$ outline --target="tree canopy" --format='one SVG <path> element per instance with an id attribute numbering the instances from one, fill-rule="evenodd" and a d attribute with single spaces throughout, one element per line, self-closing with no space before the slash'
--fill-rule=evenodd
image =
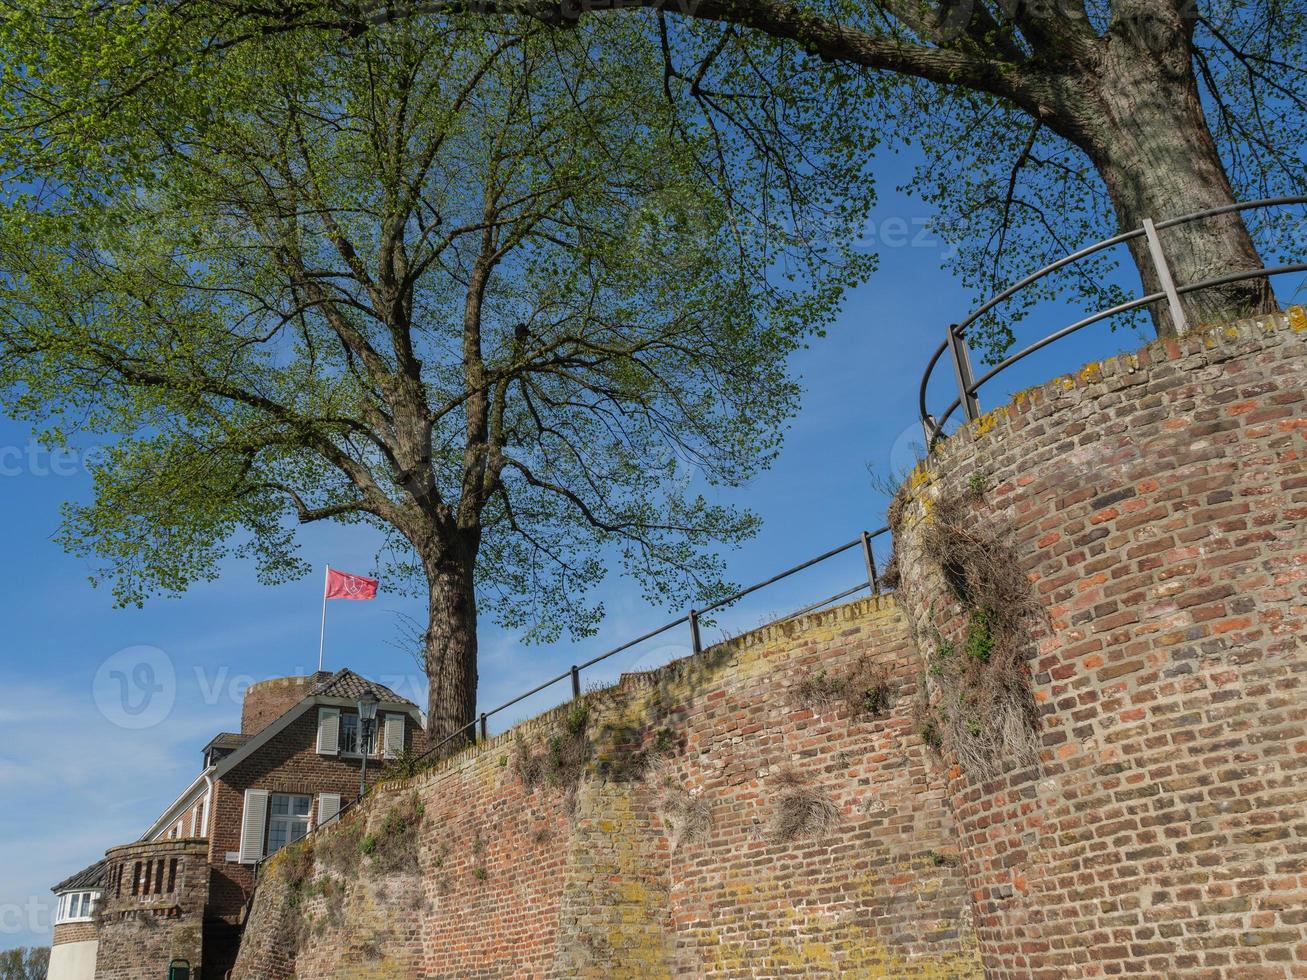
<path id="1" fill-rule="evenodd" d="M 294 544 L 296 522 L 366 522 L 385 533 L 389 583 L 405 579 L 429 602 L 426 647 L 433 733 L 445 735 L 470 719 L 475 706 L 477 606 L 534 639 L 593 630 L 603 610 L 587 598 L 612 552 L 658 601 L 681 602 L 724 589 L 714 545 L 754 533 L 754 516 L 709 499 L 703 485 L 739 485 L 770 463 L 799 396 L 785 359 L 831 318 L 843 291 L 871 270 L 853 235 L 873 196 L 860 171 L 874 134 L 848 121 L 826 83 L 779 45 L 766 69 L 774 89 L 738 105 L 738 127 L 672 111 L 662 89 L 657 48 L 638 46 L 620 30 L 558 32 L 532 18 L 500 22 L 435 17 L 345 38 L 269 33 L 193 66 L 187 81 L 103 114 L 51 113 L 35 125 L 8 128 L 7 163 L 25 179 L 11 189 L 0 218 L 0 386 L 7 408 L 41 426 L 48 441 L 101 432 L 112 440 L 91 501 L 68 505 L 62 542 L 96 559 L 121 603 L 214 577 L 227 554 L 250 555 L 270 583 L 306 573 Z M 54 43 L 47 62 L 28 65 L 8 91 L 8 118 L 36 119 L 45 88 L 84 84 L 98 72 Z M 143 18 L 141 42 L 158 26 Z M 702 480 L 678 479 L 692 465 Z"/>
<path id="2" fill-rule="evenodd" d="M 193 81 L 207 63 L 254 39 L 291 32 L 328 40 L 438 13 L 475 12 L 488 19 L 531 16 L 563 33 L 575 24 L 638 20 L 641 31 L 617 25 L 632 63 L 662 82 L 668 102 L 733 127 L 747 98 L 795 93 L 775 65 L 809 63 L 815 80 L 805 91 L 840 90 L 859 71 L 870 94 L 847 114 L 869 116 L 892 144 L 915 141 L 928 157 L 911 188 L 939 211 L 938 227 L 953 246 L 951 267 L 980 297 L 1088 241 L 1159 219 L 1257 197 L 1301 192 L 1305 182 L 1303 111 L 1307 106 L 1307 70 L 1296 54 L 1306 40 L 1307 10 L 1302 1 L 1060 0 L 1053 2 L 774 0 L 432 0 L 419 4 L 226 0 L 165 0 L 133 5 L 18 1 L 5 17 L 16 65 L 39 65 L 42 82 L 12 120 L 52 117 L 93 130 L 106 115 L 156 112 L 150 93 L 163 89 L 189 100 Z M 1262 267 L 1262 251 L 1278 259 L 1292 242 L 1297 215 L 1265 214 L 1251 217 L 1227 216 L 1166 234 L 1169 259 L 1181 283 Z M 1267 282 L 1257 280 L 1186 296 L 1193 320 L 1273 307 Z M 1106 283 L 1112 260 L 1104 258 L 1049 280 L 1032 301 L 1060 291 L 1095 304 L 1120 299 Z M 1001 351 L 1022 308 L 985 325 L 991 351 Z M 1134 256 L 1147 290 L 1158 288 L 1145 248 L 1137 242 Z M 1153 312 L 1159 330 L 1171 328 L 1161 308 Z M 789 49 L 794 59 L 776 59 L 777 44 Z"/>

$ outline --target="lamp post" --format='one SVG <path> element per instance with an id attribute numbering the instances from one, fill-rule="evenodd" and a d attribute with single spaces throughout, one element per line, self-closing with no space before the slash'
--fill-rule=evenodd
<path id="1" fill-rule="evenodd" d="M 367 688 L 359 698 L 357 704 L 360 721 L 360 746 L 362 759 L 359 796 L 362 797 L 366 791 L 366 778 L 368 754 L 371 748 L 369 732 L 376 716 L 378 700 L 371 688 Z"/>

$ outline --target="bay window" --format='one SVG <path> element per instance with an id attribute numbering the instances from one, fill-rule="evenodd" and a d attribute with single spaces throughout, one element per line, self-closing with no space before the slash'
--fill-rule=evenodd
<path id="1" fill-rule="evenodd" d="M 91 921 L 99 891 L 86 890 L 65 893 L 58 896 L 55 918 L 55 925 L 70 922 L 78 922 Z"/>

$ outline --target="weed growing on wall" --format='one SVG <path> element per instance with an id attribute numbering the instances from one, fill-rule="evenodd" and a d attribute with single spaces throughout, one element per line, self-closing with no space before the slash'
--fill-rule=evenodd
<path id="1" fill-rule="evenodd" d="M 542 751 L 532 751 L 520 734 L 515 738 L 512 767 L 516 776 L 528 790 L 543 785 L 562 791 L 567 796 L 569 807 L 579 783 L 592 756 L 592 748 L 587 732 L 590 717 L 588 708 L 584 702 L 578 702 L 570 707 L 547 738 Z"/>
<path id="2" fill-rule="evenodd" d="M 361 855 L 360 842 L 363 835 L 363 826 L 356 809 L 338 820 L 335 825 L 314 835 L 315 847 L 318 862 L 326 872 L 352 878 L 357 871 Z"/>
<path id="3" fill-rule="evenodd" d="M 293 951 L 297 952 L 307 942 L 312 930 L 312 920 L 303 909 L 306 901 L 316 893 L 317 883 L 315 879 L 316 866 L 313 842 L 309 840 L 302 840 L 286 846 L 267 864 L 262 868 L 261 875 L 276 875 L 283 884 L 285 896 L 279 907 L 283 932 L 291 938 Z"/>
<path id="4" fill-rule="evenodd" d="M 411 777 L 434 764 L 435 759 L 425 758 L 420 754 L 413 751 L 411 747 L 406 746 L 402 752 L 385 764 L 378 778 L 379 782 L 397 781 Z"/>
<path id="5" fill-rule="evenodd" d="M 654 792 L 654 810 L 662 821 L 667 832 L 670 850 L 675 853 L 682 845 L 695 842 L 706 836 L 712 826 L 712 815 L 711 806 L 706 798 L 685 788 L 672 767 L 665 758 L 657 758 L 648 765 L 648 780 Z"/>
<path id="6" fill-rule="evenodd" d="M 285 884 L 286 894 L 285 906 L 288 913 L 298 914 L 300 920 L 296 933 L 297 943 L 301 943 L 307 934 L 308 921 L 301 911 L 303 904 L 312 893 L 315 868 L 315 861 L 312 843 L 308 841 L 300 841 L 286 846 L 278 857 L 278 870 Z"/>
<path id="7" fill-rule="evenodd" d="M 838 704 L 842 704 L 850 718 L 858 719 L 882 714 L 890 709 L 898 696 L 899 688 L 886 667 L 876 664 L 869 657 L 862 657 L 846 671 L 838 672 L 821 671 L 805 677 L 794 687 L 793 698 L 797 706 L 816 711 Z"/>
<path id="8" fill-rule="evenodd" d="M 919 733 L 931 747 L 950 753 L 967 770 L 985 779 L 1011 764 L 1029 764 L 1035 760 L 1037 716 L 1026 658 L 1030 640 L 1029 623 L 1039 609 L 1005 526 L 982 517 L 977 507 L 984 490 L 984 479 L 973 474 L 963 496 L 936 499 L 920 533 L 923 556 L 938 566 L 951 598 L 961 610 L 961 626 L 946 637 L 932 624 L 926 650 L 927 670 L 913 707 Z M 932 605 L 930 621 L 940 622 Z"/>
<path id="9" fill-rule="evenodd" d="M 426 811 L 415 792 L 401 800 L 388 811 L 376 831 L 364 835 L 359 845 L 361 854 L 370 858 L 374 870 L 386 873 L 418 870 L 419 831 Z"/>
<path id="10" fill-rule="evenodd" d="M 822 839 L 828 837 L 839 822 L 840 814 L 838 807 L 820 788 L 811 785 L 800 775 L 792 770 L 785 770 L 776 777 L 774 784 L 780 791 L 768 831 L 768 839 L 775 844 L 787 844 L 802 839 Z"/>

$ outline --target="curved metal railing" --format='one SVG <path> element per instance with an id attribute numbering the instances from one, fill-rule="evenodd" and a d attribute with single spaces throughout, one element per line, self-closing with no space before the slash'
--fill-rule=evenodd
<path id="1" fill-rule="evenodd" d="M 1030 274 L 989 299 L 961 322 L 949 326 L 945 339 L 934 351 L 923 373 L 919 390 L 919 411 L 928 446 L 933 444 L 954 412 L 961 408 L 967 421 L 973 421 L 979 414 L 977 393 L 980 387 L 1009 367 L 1041 349 L 1094 323 L 1157 302 L 1166 301 L 1180 333 L 1185 333 L 1186 323 L 1179 296 L 1244 280 L 1307 270 L 1307 261 L 1228 274 L 1177 287 L 1172 280 L 1157 232 L 1187 223 L 1231 213 L 1264 208 L 1307 204 L 1307 194 L 1254 200 L 1196 212 L 1156 223 L 1146 219 L 1142 227 L 1119 234 L 1081 249 Z M 1029 285 L 1060 269 L 1105 249 L 1141 238 L 1147 238 L 1151 258 L 1163 289 L 1097 312 L 1050 333 L 1002 360 L 978 378 L 973 376 L 965 336 L 966 330 L 982 317 Z M 927 408 L 927 390 L 933 371 L 945 354 L 949 352 L 959 393 L 936 419 Z"/>

